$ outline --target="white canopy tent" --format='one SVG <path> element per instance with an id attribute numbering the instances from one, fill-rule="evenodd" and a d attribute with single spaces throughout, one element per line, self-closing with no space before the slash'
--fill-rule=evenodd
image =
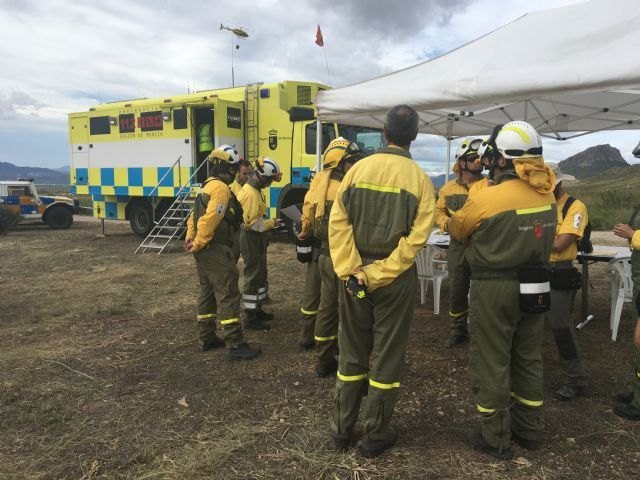
<path id="1" fill-rule="evenodd" d="M 545 137 L 563 140 L 603 130 L 640 129 L 640 0 L 592 0 L 576 5 L 530 13 L 484 36 L 439 57 L 394 73 L 342 88 L 320 92 L 317 98 L 319 120 L 379 128 L 383 125 L 385 112 L 394 105 L 407 103 L 418 111 L 421 121 L 419 129 L 421 133 L 440 135 L 450 139 L 470 135 L 489 135 L 494 125 L 518 119 L 529 121 Z"/>

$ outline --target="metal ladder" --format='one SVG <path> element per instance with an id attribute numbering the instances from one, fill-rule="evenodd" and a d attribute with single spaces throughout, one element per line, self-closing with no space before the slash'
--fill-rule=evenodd
<path id="1" fill-rule="evenodd" d="M 245 144 L 246 146 L 245 159 L 254 164 L 259 152 L 259 134 L 258 130 L 259 112 L 259 98 L 261 82 L 247 85 L 245 91 Z"/>
<path id="2" fill-rule="evenodd" d="M 187 182 L 181 186 L 177 193 L 175 200 L 141 243 L 134 253 L 145 253 L 149 250 L 157 250 L 158 255 L 170 250 L 176 241 L 180 239 L 187 228 L 187 220 L 192 211 L 195 200 L 192 194 L 192 188 L 201 186 L 197 183 L 191 183 L 194 178 L 197 178 L 198 171 L 209 162 L 204 161 L 194 172 Z"/>

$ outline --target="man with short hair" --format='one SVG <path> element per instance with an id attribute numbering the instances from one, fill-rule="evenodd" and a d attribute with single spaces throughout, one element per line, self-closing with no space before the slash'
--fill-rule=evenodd
<path id="1" fill-rule="evenodd" d="M 553 193 L 557 203 L 557 212 L 558 216 L 555 236 L 550 261 L 552 271 L 551 284 L 551 308 L 547 315 L 558 350 L 561 368 L 566 377 L 566 381 L 555 393 L 555 398 L 562 401 L 570 401 L 582 395 L 584 390 L 585 378 L 575 329 L 570 316 L 577 288 L 577 278 L 579 274 L 573 263 L 577 256 L 577 241 L 581 239 L 588 222 L 587 207 L 579 200 L 569 196 L 562 187 L 563 180 L 574 180 L 572 176 L 563 174 L 557 164 L 549 164 L 555 175 L 555 188 Z"/>
<path id="2" fill-rule="evenodd" d="M 350 280 L 351 288 L 367 289 L 366 298 L 354 297 L 354 290 L 338 289 L 340 323 L 338 331 L 339 356 L 331 436 L 337 449 L 349 447 L 363 395 L 368 392 L 363 414 L 364 435 L 358 445 L 360 453 L 368 457 L 375 457 L 394 445 L 398 436 L 390 424 L 398 394 L 417 291 L 417 273 L 414 261 L 417 254 L 425 245 L 435 220 L 435 198 L 433 185 L 428 177 L 412 158 L 409 149 L 418 132 L 419 118 L 417 112 L 408 105 L 398 105 L 387 112 L 383 133 L 389 145 L 360 161 L 347 172 L 336 193 L 330 217 L 328 242 L 335 272 L 341 281 Z"/>
<path id="3" fill-rule="evenodd" d="M 469 434 L 469 442 L 473 448 L 500 459 L 512 459 L 511 438 L 526 449 L 537 449 L 542 424 L 543 388 L 541 353 L 545 312 L 549 305 L 548 264 L 555 234 L 556 216 L 555 198 L 552 193 L 555 185 L 553 172 L 544 164 L 540 134 L 529 124 L 518 120 L 495 128 L 488 144 L 492 144 L 491 175 L 497 185 L 473 193 L 448 223 L 451 237 L 467 245 L 465 256 L 471 270 L 470 307 L 470 334 L 469 367 L 473 391 L 481 418 L 481 430 Z M 482 145 L 478 152 L 481 158 L 485 152 Z"/>
<path id="4" fill-rule="evenodd" d="M 233 193 L 237 196 L 244 185 L 247 181 L 252 171 L 251 164 L 246 159 L 240 158 L 239 168 L 238 173 L 236 177 L 229 187 Z"/>

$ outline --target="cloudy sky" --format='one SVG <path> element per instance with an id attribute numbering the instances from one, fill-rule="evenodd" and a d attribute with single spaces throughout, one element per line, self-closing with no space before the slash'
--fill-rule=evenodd
<path id="1" fill-rule="evenodd" d="M 399 1 L 377 0 L 330 1 L 310 0 L 99 0 L 0 0 L 0 160 L 24 166 L 60 167 L 68 164 L 67 113 L 86 110 L 98 103 L 131 98 L 150 97 L 231 85 L 231 45 L 239 44 L 240 48 L 234 51 L 235 85 L 261 81 L 270 82 L 288 79 L 329 82 L 323 49 L 314 44 L 317 23 L 322 27 L 332 87 L 345 86 L 428 60 L 459 46 L 531 11 L 577 3 L 581 0 L 407 0 Z M 605 132 L 566 142 L 545 142 L 545 158 L 557 162 L 590 146 L 607 142 L 620 149 L 625 160 L 632 161 L 631 151 L 638 142 L 640 134 Z M 422 136 L 411 151 L 429 173 L 444 172 L 445 142 L 439 137 Z M 246 29 L 250 38 L 232 43 L 232 33 L 219 29 L 220 24 Z"/>

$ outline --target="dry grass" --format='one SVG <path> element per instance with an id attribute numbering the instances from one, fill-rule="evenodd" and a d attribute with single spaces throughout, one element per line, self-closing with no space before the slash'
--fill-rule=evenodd
<path id="1" fill-rule="evenodd" d="M 546 426 L 544 448 L 534 453 L 516 449 L 516 462 L 498 462 L 467 449 L 462 434 L 477 424 L 468 382 L 466 348 L 448 350 L 442 346 L 447 334 L 447 315 L 432 316 L 429 305 L 417 308 L 409 347 L 407 370 L 394 420 L 401 437 L 396 448 L 376 460 L 363 459 L 353 449 L 341 454 L 332 450 L 328 433 L 334 381 L 313 376 L 313 354 L 297 352 L 298 303 L 302 290 L 303 266 L 297 263 L 291 246 L 276 242 L 270 246 L 270 281 L 276 319 L 270 332 L 248 332 L 249 340 L 263 344 L 264 356 L 252 362 L 229 362 L 220 351 L 198 353 L 194 333 L 194 310 L 197 291 L 193 261 L 187 254 L 175 253 L 163 256 L 133 254 L 138 242 L 125 224 L 107 224 L 107 238 L 99 236 L 101 225 L 85 221 L 64 232 L 37 226 L 22 226 L 0 241 L 0 459 L 0 479 L 94 479 L 111 478 L 162 479 L 429 479 L 434 478 L 527 479 L 577 479 L 636 478 L 640 459 L 640 428 L 611 414 L 611 394 L 624 388 L 632 375 L 631 308 L 626 306 L 618 343 L 608 341 L 608 282 L 602 264 L 593 267 L 591 310 L 597 318 L 579 335 L 591 385 L 588 396 L 572 404 L 555 402 L 551 394 L 561 380 L 557 367 L 557 355 L 551 335 L 545 337 Z M 596 234 L 594 239 L 612 243 L 607 234 Z M 445 283 L 442 312 L 447 308 Z"/>

